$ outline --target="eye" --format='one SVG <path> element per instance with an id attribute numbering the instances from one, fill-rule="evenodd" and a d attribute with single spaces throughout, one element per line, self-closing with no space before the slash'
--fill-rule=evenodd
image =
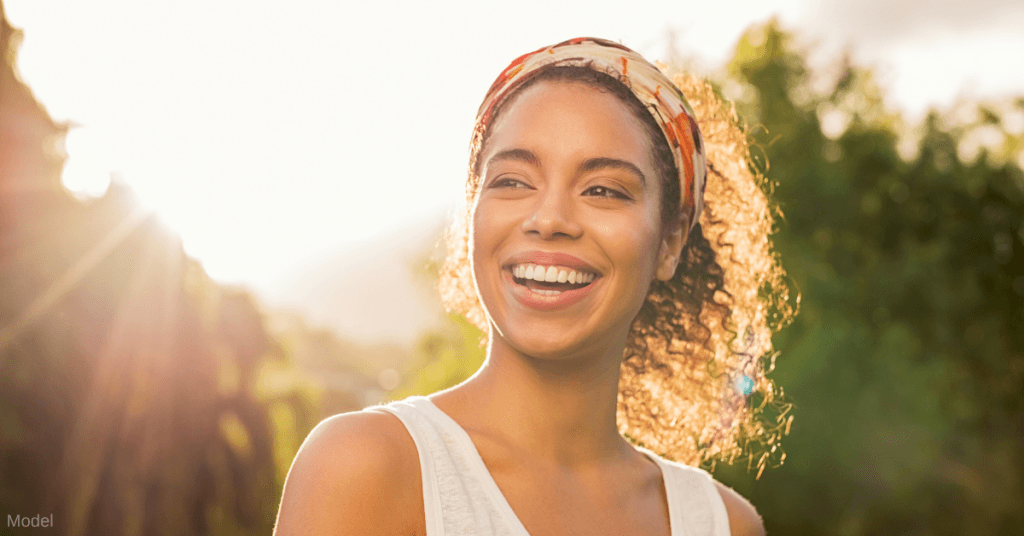
<path id="1" fill-rule="evenodd" d="M 584 191 L 584 194 L 590 193 L 590 195 L 615 199 L 630 199 L 629 196 L 615 189 L 604 186 L 593 186 Z"/>
<path id="2" fill-rule="evenodd" d="M 507 177 L 503 177 L 495 180 L 490 183 L 489 188 L 513 188 L 513 189 L 530 188 L 527 184 L 519 180 Z"/>

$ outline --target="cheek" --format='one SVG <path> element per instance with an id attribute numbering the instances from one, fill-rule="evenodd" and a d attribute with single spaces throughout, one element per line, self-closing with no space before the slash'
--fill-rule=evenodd
<path id="1" fill-rule="evenodd" d="M 493 215 L 489 215 L 485 207 L 475 207 L 470 220 L 470 244 L 471 252 L 475 252 L 480 249 L 480 246 L 487 242 L 493 233 L 494 224 Z"/>
<path id="2" fill-rule="evenodd" d="M 474 209 L 470 222 L 469 251 L 475 272 L 478 266 L 494 256 L 496 247 L 503 233 L 507 232 L 508 223 L 503 219 L 498 211 L 489 209 L 487 203 L 479 203 Z"/>
<path id="3" fill-rule="evenodd" d="M 471 233 L 479 243 L 493 242 L 509 235 L 522 220 L 521 205 L 488 197 L 484 194 L 474 206 L 471 218 Z"/>
<path id="4" fill-rule="evenodd" d="M 653 274 L 660 246 L 659 226 L 655 220 L 644 213 L 621 223 L 608 220 L 594 226 L 595 231 L 604 237 L 602 241 L 608 249 L 608 253 L 617 257 L 617 263 L 629 271 L 636 273 L 637 277 L 647 277 L 648 273 Z"/>

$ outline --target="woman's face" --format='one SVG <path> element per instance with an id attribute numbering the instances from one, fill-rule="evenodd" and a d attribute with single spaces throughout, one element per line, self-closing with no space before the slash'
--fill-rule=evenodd
<path id="1" fill-rule="evenodd" d="M 523 90 L 491 126 L 490 137 L 480 157 L 481 189 L 474 205 L 470 255 L 476 287 L 489 318 L 492 338 L 531 356 L 572 358 L 621 348 L 654 278 L 671 279 L 682 245 L 682 230 L 662 234 L 660 209 L 661 186 L 642 124 L 616 96 L 578 83 L 544 81 Z"/>

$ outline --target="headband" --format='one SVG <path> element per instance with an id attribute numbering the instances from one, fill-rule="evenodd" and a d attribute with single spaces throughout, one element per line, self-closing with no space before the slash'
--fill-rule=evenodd
<path id="1" fill-rule="evenodd" d="M 702 138 L 692 110 L 682 93 L 660 70 L 634 51 L 622 45 L 607 40 L 595 38 L 575 38 L 518 57 L 501 73 L 492 85 L 478 111 L 475 130 L 480 134 L 490 123 L 497 106 L 517 87 L 543 68 L 551 66 L 575 66 L 589 68 L 612 76 L 622 82 L 648 110 L 664 134 L 672 153 L 679 175 L 682 211 L 689 216 L 688 235 L 698 221 L 701 210 L 706 177 L 706 159 Z"/>

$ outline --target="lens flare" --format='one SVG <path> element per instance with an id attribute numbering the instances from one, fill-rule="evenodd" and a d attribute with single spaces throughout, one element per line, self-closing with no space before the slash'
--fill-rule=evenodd
<path id="1" fill-rule="evenodd" d="M 735 381 L 734 385 L 737 390 L 745 396 L 749 396 L 753 392 L 754 386 L 754 380 L 745 375 L 740 377 Z"/>

